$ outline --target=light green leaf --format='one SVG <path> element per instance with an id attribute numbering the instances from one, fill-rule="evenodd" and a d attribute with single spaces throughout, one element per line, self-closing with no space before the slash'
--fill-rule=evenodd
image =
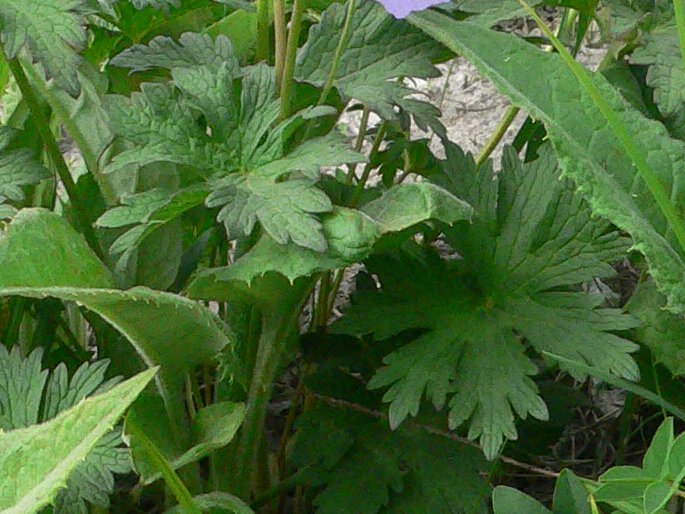
<path id="1" fill-rule="evenodd" d="M 102 437 L 111 430 L 118 419 L 153 377 L 157 370 L 150 369 L 104 393 L 83 401 L 50 421 L 45 423 L 0 434 L 0 492 L 0 510 L 7 514 L 32 514 L 51 502 L 60 488 L 64 487 L 70 474 Z"/>
<path id="2" fill-rule="evenodd" d="M 5 199 L 19 201 L 24 199 L 23 186 L 37 183 L 41 180 L 52 176 L 42 163 L 38 148 L 28 145 L 30 136 L 24 132 L 5 126 L 0 126 L 0 204 Z"/>
<path id="3" fill-rule="evenodd" d="M 653 281 L 639 283 L 627 306 L 628 311 L 642 322 L 635 330 L 635 337 L 637 341 L 647 346 L 657 362 L 661 363 L 675 375 L 681 376 L 685 374 L 685 321 L 682 315 L 677 315 L 666 310 L 666 299 L 657 289 Z"/>
<path id="4" fill-rule="evenodd" d="M 162 366 L 156 383 L 171 418 L 178 423 L 184 418 L 184 408 L 180 393 L 186 372 L 201 364 L 212 362 L 214 358 L 229 342 L 221 321 L 204 306 L 180 296 L 139 287 L 125 291 L 114 289 L 109 273 L 88 247 L 80 235 L 56 214 L 41 209 L 25 209 L 18 214 L 0 241 L 0 296 L 18 295 L 36 298 L 52 297 L 77 303 L 96 313 L 125 335 L 147 366 Z M 187 345 L 189 340 L 196 341 L 192 346 Z M 43 255 L 50 255 L 51 259 L 46 261 Z"/>
<path id="5" fill-rule="evenodd" d="M 607 124 L 602 113 L 558 55 L 544 52 L 513 36 L 487 30 L 466 22 L 456 22 L 439 13 L 427 11 L 410 17 L 411 22 L 471 61 L 518 105 L 529 111 L 532 116 L 544 122 L 557 151 L 565 174 L 574 180 L 589 201 L 594 212 L 605 217 L 633 236 L 636 248 L 646 256 L 652 273 L 661 291 L 667 295 L 670 309 L 685 311 L 685 264 L 672 235 L 667 232 L 666 222 L 650 191 L 638 175 L 624 147 Z M 685 152 L 683 143 L 670 138 L 664 126 L 646 118 L 632 107 L 601 75 L 593 74 L 591 81 L 627 130 L 630 138 L 676 206 L 681 206 L 685 164 L 681 157 Z M 519 73 L 524 68 L 537 70 L 533 75 Z"/>
<path id="6" fill-rule="evenodd" d="M 400 231 L 427 220 L 433 219 L 452 224 L 458 221 L 470 220 L 474 209 L 468 204 L 444 189 L 431 183 L 421 182 L 422 183 L 404 184 L 391 188 L 381 197 L 363 206 L 362 210 L 378 223 L 383 233 Z"/>
<path id="7" fill-rule="evenodd" d="M 533 514 L 553 514 L 547 509 L 541 504 L 531 497 L 513 488 L 504 486 L 497 486 L 493 493 L 493 506 L 495 514 L 518 514 L 522 513 Z"/>
<path id="8" fill-rule="evenodd" d="M 591 514 L 588 494 L 579 478 L 571 470 L 565 469 L 561 473 L 557 481 L 554 494 L 554 510 L 555 514 Z"/>
<path id="9" fill-rule="evenodd" d="M 0 16 L 3 47 L 9 58 L 16 58 L 22 48 L 27 48 L 36 60 L 40 61 L 50 78 L 51 77 L 63 88 L 72 93 L 78 92 L 79 88 L 76 72 L 81 59 L 75 51 L 86 45 L 85 20 L 83 16 L 85 6 L 83 0 L 3 0 L 0 4 Z"/>
<path id="10" fill-rule="evenodd" d="M 225 514 L 226 512 L 234 514 L 254 514 L 254 511 L 244 502 L 238 498 L 227 493 L 219 492 L 214 492 L 193 497 L 194 502 L 205 512 L 212 514 Z M 169 510 L 164 514 L 185 514 L 180 506 L 176 506 Z"/>

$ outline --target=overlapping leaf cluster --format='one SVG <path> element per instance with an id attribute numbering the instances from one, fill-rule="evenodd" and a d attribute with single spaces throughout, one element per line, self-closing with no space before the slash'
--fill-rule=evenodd
<path id="1" fill-rule="evenodd" d="M 258 223 L 279 244 L 290 242 L 322 252 L 327 246 L 317 214 L 332 211 L 332 201 L 316 186 L 320 166 L 359 161 L 361 156 L 348 149 L 343 138 L 334 134 L 306 141 L 291 151 L 285 146 L 290 135 L 308 119 L 331 113 L 327 108 L 311 108 L 279 122 L 280 108 L 273 69 L 262 64 L 242 69 L 232 53 L 230 43 L 224 36 L 213 40 L 208 36 L 186 33 L 177 43 L 169 38 L 155 38 L 148 46 L 135 46 L 118 56 L 112 63 L 138 70 L 154 67 L 171 69 L 172 84 L 144 84 L 140 93 L 134 93 L 132 98 L 111 97 L 108 107 L 113 131 L 136 146 L 117 155 L 113 161 L 110 171 L 131 165 L 142 166 L 162 161 L 192 168 L 200 181 L 207 181 L 212 192 L 207 199 L 207 206 L 221 208 L 218 218 L 225 226 L 231 239 L 250 234 Z M 150 199 L 149 195 L 133 201 Z M 138 222 L 149 221 L 142 216 Z M 107 217 L 101 223 L 108 224 Z"/>
<path id="2" fill-rule="evenodd" d="M 26 427 L 50 420 L 87 397 L 105 392 L 118 383 L 119 379 L 104 380 L 109 362 L 105 360 L 83 364 L 70 378 L 65 366 L 61 364 L 51 372 L 41 369 L 42 349 L 35 350 L 26 358 L 22 358 L 17 347 L 9 353 L 4 345 L 0 345 L 0 432 Z M 131 471 L 131 459 L 129 450 L 122 447 L 121 430 L 115 429 L 99 441 L 86 458 L 71 474 L 66 488 L 58 494 L 55 500 L 55 512 L 63 514 L 79 514 L 87 511 L 86 502 L 104 508 L 109 507 L 109 497 L 114 487 L 114 474 L 123 474 Z"/>
<path id="3" fill-rule="evenodd" d="M 442 174 L 434 179 L 473 204 L 476 213 L 473 225 L 459 224 L 446 231 L 446 238 L 457 254 L 452 259 L 440 257 L 434 250 L 416 247 L 406 252 L 372 258 L 367 265 L 382 284 L 378 291 L 359 295 L 336 330 L 361 335 L 373 333 L 376 340 L 385 340 L 411 329 L 423 333 L 389 355 L 370 383 L 371 388 L 389 388 L 384 399 L 390 403 L 390 425 L 395 427 L 419 411 L 423 395 L 438 409 L 448 403 L 450 427 L 456 428 L 469 420 L 469 438 L 479 439 L 488 458 L 495 457 L 505 439 L 516 439 L 515 416 L 547 419 L 547 409 L 530 377 L 538 372 L 530 351 L 555 353 L 634 380 L 638 377 L 638 368 L 629 355 L 637 346 L 612 332 L 633 327 L 636 320 L 618 310 L 601 308 L 602 298 L 583 292 L 579 285 L 596 277 L 612 276 L 611 262 L 624 256 L 628 243 L 605 222 L 591 219 L 589 210 L 566 181 L 560 181 L 558 168 L 550 148 L 533 164 L 521 164 L 513 151 L 506 152 L 501 173 L 495 177 L 487 165 L 476 172 L 472 160 L 450 145 Z"/>

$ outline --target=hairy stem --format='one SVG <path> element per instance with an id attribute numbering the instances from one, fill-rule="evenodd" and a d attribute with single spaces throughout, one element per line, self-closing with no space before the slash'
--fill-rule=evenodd
<path id="1" fill-rule="evenodd" d="M 663 185 L 656 174 L 649 165 L 645 156 L 633 139 L 626 126 L 592 80 L 587 70 L 576 62 L 574 58 L 542 20 L 531 6 L 523 0 L 518 0 L 525 10 L 536 22 L 542 31 L 549 39 L 567 66 L 575 76 L 606 120 L 613 133 L 635 165 L 639 175 L 644 181 L 653 197 L 674 233 L 681 249 L 685 250 L 685 226 Z"/>
<path id="2" fill-rule="evenodd" d="M 684 70 L 685 68 L 685 0 L 673 0 L 676 21 L 680 46 L 680 51 Z"/>
<path id="3" fill-rule="evenodd" d="M 50 106 L 52 110 L 57 116 L 69 135 L 76 144 L 84 160 L 87 170 L 95 179 L 108 206 L 113 206 L 116 202 L 116 196 L 111 186 L 101 170 L 97 156 L 93 152 L 82 129 L 76 124 L 62 102 L 61 103 L 52 90 L 46 86 L 33 67 L 25 64 L 24 68 L 26 72 L 31 78 L 38 92 Z"/>
<path id="4" fill-rule="evenodd" d="M 337 72 L 341 56 L 345 50 L 351 34 L 350 28 L 356 7 L 357 0 L 348 0 L 346 15 L 338 44 L 336 48 L 327 79 L 324 85 L 317 105 L 322 105 L 327 98 L 332 88 Z"/>
<path id="5" fill-rule="evenodd" d="M 16 59 L 7 59 L 10 70 L 32 115 L 36 121 L 36 128 L 43 143 L 71 202 L 82 232 L 91 249 L 102 259 L 103 253 L 93 228 L 88 214 L 84 208 L 84 199 L 80 198 L 69 169 L 62 155 L 56 140 L 50 129 L 49 123 L 31 86 L 20 62 Z"/>
<path id="6" fill-rule="evenodd" d="M 274 23 L 275 45 L 275 70 L 277 87 L 280 88 L 282 83 L 285 61 L 286 57 L 287 33 L 285 9 L 285 0 L 273 0 Z"/>
<path id="7" fill-rule="evenodd" d="M 280 119 L 285 119 L 291 114 L 294 83 L 294 75 L 298 45 L 304 10 L 303 0 L 294 0 L 292 13 L 290 30 L 288 36 L 287 47 L 280 93 L 281 99 L 281 110 Z"/>

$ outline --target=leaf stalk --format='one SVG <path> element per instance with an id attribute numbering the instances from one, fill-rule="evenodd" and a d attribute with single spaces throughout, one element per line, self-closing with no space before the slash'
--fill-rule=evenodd
<path id="1" fill-rule="evenodd" d="M 36 128 L 45 146 L 51 160 L 72 204 L 82 232 L 91 249 L 101 258 L 104 254 L 95 233 L 88 215 L 84 208 L 85 203 L 79 196 L 71 173 L 63 157 L 56 140 L 50 129 L 49 123 L 31 86 L 20 62 L 16 59 L 7 59 L 8 65 L 25 100 L 29 110 L 36 120 Z"/>
<path id="2" fill-rule="evenodd" d="M 290 27 L 287 44 L 283 75 L 280 92 L 281 100 L 281 112 L 280 116 L 281 120 L 285 119 L 291 114 L 292 104 L 292 98 L 294 86 L 294 76 L 299 37 L 301 31 L 302 21 L 304 11 L 303 0 L 294 0 Z"/>

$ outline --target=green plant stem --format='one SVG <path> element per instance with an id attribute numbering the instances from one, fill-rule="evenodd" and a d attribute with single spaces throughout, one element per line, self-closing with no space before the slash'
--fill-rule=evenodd
<path id="1" fill-rule="evenodd" d="M 49 105 L 53 111 L 57 116 L 69 135 L 76 144 L 84 160 L 85 165 L 89 173 L 93 176 L 97 183 L 104 199 L 108 206 L 114 205 L 117 200 L 115 193 L 101 169 L 99 165 L 98 158 L 92 151 L 85 135 L 81 129 L 73 120 L 70 114 L 56 96 L 53 90 L 47 87 L 42 79 L 31 65 L 25 62 L 23 68 L 30 77 L 38 92 Z"/>
<path id="2" fill-rule="evenodd" d="M 257 509 L 267 504 L 282 493 L 292 490 L 298 483 L 306 472 L 309 471 L 310 466 L 305 466 L 287 478 L 283 480 L 264 493 L 255 498 L 251 505 L 252 509 Z"/>
<path id="3" fill-rule="evenodd" d="M 143 431 L 135 423 L 131 423 L 127 420 L 126 431 L 135 437 L 138 445 L 145 451 L 154 466 L 161 474 L 169 488 L 176 498 L 183 510 L 184 514 L 202 514 L 202 510 L 196 504 L 187 488 L 159 450 L 147 437 Z"/>
<path id="4" fill-rule="evenodd" d="M 653 197 L 674 233 L 682 250 L 685 251 L 685 226 L 663 185 L 649 165 L 644 154 L 636 144 L 625 125 L 594 83 L 587 70 L 577 63 L 573 57 L 540 18 L 532 7 L 524 0 L 518 0 L 525 10 L 536 22 L 542 31 L 549 39 L 567 66 L 576 77 L 580 84 L 584 88 L 604 117 L 618 140 L 635 165 L 639 175 L 644 181 Z"/>
<path id="5" fill-rule="evenodd" d="M 521 109 L 511 104 L 507 109 L 503 117 L 498 124 L 494 132 L 481 151 L 476 159 L 476 168 L 480 168 L 490 157 L 499 144 Z"/>
<path id="6" fill-rule="evenodd" d="M 292 107 L 292 100 L 294 85 L 294 76 L 297 52 L 304 10 L 303 0 L 294 0 L 289 33 L 288 37 L 285 61 L 280 93 L 281 99 L 281 111 L 280 116 L 281 120 L 285 119 L 290 116 Z"/>
<path id="7" fill-rule="evenodd" d="M 286 59 L 287 31 L 285 8 L 285 0 L 273 0 L 274 24 L 275 46 L 275 70 L 277 87 L 280 88 L 282 82 L 285 60 Z"/>
<path id="8" fill-rule="evenodd" d="M 361 152 L 365 138 L 370 115 L 370 109 L 366 106 L 364 106 L 360 123 L 360 126 L 355 145 L 355 151 Z M 348 165 L 348 173 L 345 180 L 345 185 L 351 185 L 356 176 L 357 163 Z"/>
<path id="9" fill-rule="evenodd" d="M 269 0 L 256 0 L 257 16 L 257 31 L 258 37 L 256 55 L 255 55 L 257 62 L 268 60 L 270 43 L 269 42 L 270 23 Z"/>
<path id="10" fill-rule="evenodd" d="M 350 207 L 355 207 L 361 198 L 361 195 L 367 182 L 373 168 L 373 158 L 379 150 L 385 136 L 387 129 L 387 122 L 383 121 L 380 125 L 369 156 L 369 159 L 359 180 L 350 203 Z"/>
<path id="11" fill-rule="evenodd" d="M 680 48 L 681 58 L 683 65 L 684 70 L 685 68 L 685 0 L 673 0 L 674 8 L 679 40 Z"/>
<path id="12" fill-rule="evenodd" d="M 74 181 L 57 143 L 50 129 L 49 123 L 31 86 L 20 62 L 16 59 L 7 59 L 10 70 L 36 123 L 36 128 L 46 148 L 52 162 L 72 204 L 82 232 L 91 249 L 102 259 L 103 253 L 87 213 L 84 209 L 84 200 L 79 197 Z"/>
<path id="13" fill-rule="evenodd" d="M 242 426 L 235 468 L 238 478 L 235 492 L 242 498 L 249 498 L 254 489 L 261 472 L 259 453 L 263 435 L 267 407 L 285 350 L 286 329 L 279 321 L 271 322 L 266 320 L 259 340 L 256 360 L 252 375 L 252 380 L 248 396 L 245 417 Z"/>
<path id="14" fill-rule="evenodd" d="M 340 59 L 347 46 L 351 33 L 350 29 L 357 3 L 357 0 L 348 0 L 346 15 L 338 44 L 336 48 L 327 79 L 324 85 L 317 105 L 322 105 L 326 100 L 333 86 L 336 77 Z"/>

